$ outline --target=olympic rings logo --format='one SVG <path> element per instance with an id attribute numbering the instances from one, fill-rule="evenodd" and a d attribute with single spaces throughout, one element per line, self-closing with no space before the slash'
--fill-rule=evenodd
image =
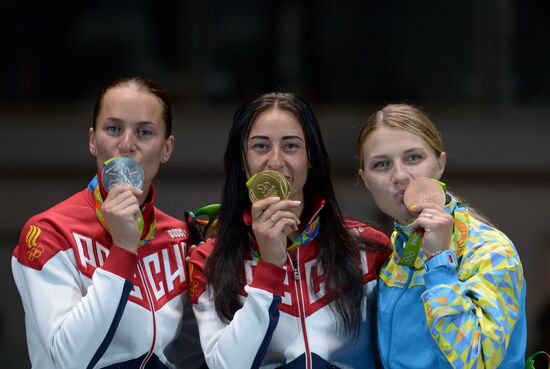
<path id="1" fill-rule="evenodd" d="M 44 251 L 44 248 L 40 245 L 37 246 L 32 248 L 28 251 L 27 252 L 27 259 L 31 261 L 32 261 L 41 257 Z"/>

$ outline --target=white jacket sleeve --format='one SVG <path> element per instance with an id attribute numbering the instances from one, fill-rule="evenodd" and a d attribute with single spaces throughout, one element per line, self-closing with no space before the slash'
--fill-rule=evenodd
<path id="1" fill-rule="evenodd" d="M 29 354 L 33 363 L 48 363 L 55 368 L 81 368 L 94 367 L 109 345 L 119 323 L 133 285 L 129 280 L 137 264 L 137 256 L 117 247 L 113 247 L 103 266 L 95 270 L 91 284 L 87 289 L 82 285 L 80 271 L 76 268 L 72 249 L 58 251 L 38 269 L 26 264 L 23 256 L 15 251 L 12 261 L 12 272 L 25 310 L 27 335 L 29 342 Z"/>
<path id="2" fill-rule="evenodd" d="M 212 368 L 256 368 L 260 367 L 279 319 L 279 311 L 278 306 L 281 301 L 278 291 L 283 284 L 286 273 L 285 269 L 260 261 L 255 268 L 252 284 L 245 286 L 246 298 L 243 306 L 235 314 L 231 322 L 227 323 L 220 319 L 215 308 L 212 290 L 205 280 L 201 270 L 196 262 L 193 266 L 192 281 L 199 281 L 199 288 L 195 289 L 196 295 L 192 296 L 194 303 L 193 309 L 198 323 L 201 343 L 208 366 Z M 192 257 L 192 263 L 194 263 L 193 256 L 199 256 L 197 250 Z"/>

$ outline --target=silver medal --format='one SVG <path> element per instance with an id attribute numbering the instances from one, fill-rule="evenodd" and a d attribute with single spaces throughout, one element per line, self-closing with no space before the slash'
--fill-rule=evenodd
<path id="1" fill-rule="evenodd" d="M 142 168 L 138 162 L 128 157 L 117 157 L 108 161 L 104 166 L 102 172 L 102 180 L 104 188 L 109 192 L 115 184 L 120 184 L 128 185 L 138 189 L 142 189 L 144 182 L 144 173 Z"/>

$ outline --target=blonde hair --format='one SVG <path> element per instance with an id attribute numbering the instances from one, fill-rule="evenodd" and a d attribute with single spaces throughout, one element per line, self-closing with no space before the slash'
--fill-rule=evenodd
<path id="1" fill-rule="evenodd" d="M 359 168 L 363 170 L 364 160 L 361 150 L 368 137 L 378 128 L 382 126 L 406 131 L 422 138 L 433 150 L 438 159 L 444 151 L 442 136 L 428 116 L 421 108 L 408 104 L 389 104 L 370 115 L 360 131 L 358 137 L 357 142 L 356 153 L 359 164 Z M 473 217 L 482 222 L 494 227 L 488 218 L 484 216 L 475 209 L 468 205 L 469 212 Z M 466 205 L 459 197 L 453 194 L 456 200 Z"/>
<path id="2" fill-rule="evenodd" d="M 377 128 L 382 126 L 404 130 L 420 137 L 425 140 L 434 151 L 438 158 L 444 150 L 441 135 L 427 115 L 420 108 L 407 104 L 389 104 L 381 109 L 370 115 L 359 133 L 357 144 L 357 156 L 360 168 L 363 168 L 364 161 L 360 150 L 367 139 Z"/>

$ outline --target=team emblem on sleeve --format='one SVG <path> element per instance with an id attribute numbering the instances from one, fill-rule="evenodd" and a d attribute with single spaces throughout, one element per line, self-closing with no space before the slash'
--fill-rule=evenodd
<path id="1" fill-rule="evenodd" d="M 26 256 L 28 260 L 32 261 L 40 258 L 44 251 L 44 248 L 37 242 L 40 235 L 42 231 L 39 227 L 34 225 L 30 225 L 29 230 L 26 235 L 26 241 L 27 251 Z"/>

